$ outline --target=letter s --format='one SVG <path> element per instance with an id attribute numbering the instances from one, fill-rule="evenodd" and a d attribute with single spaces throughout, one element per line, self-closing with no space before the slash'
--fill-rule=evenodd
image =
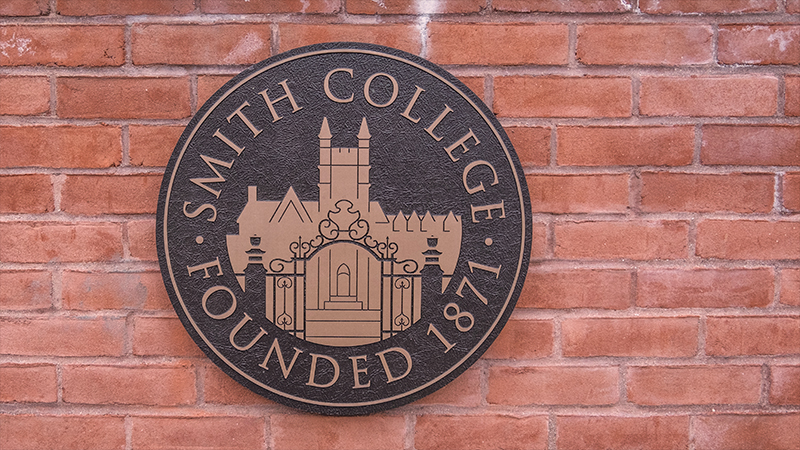
<path id="1" fill-rule="evenodd" d="M 213 205 L 207 203 L 202 205 L 191 212 L 187 211 L 187 206 L 191 204 L 191 202 L 184 202 L 183 207 L 183 212 L 186 217 L 190 218 L 194 218 L 196 217 L 206 210 L 211 209 L 213 213 L 212 216 L 207 219 L 207 221 L 212 222 L 216 221 L 217 215 L 217 211 Z"/>

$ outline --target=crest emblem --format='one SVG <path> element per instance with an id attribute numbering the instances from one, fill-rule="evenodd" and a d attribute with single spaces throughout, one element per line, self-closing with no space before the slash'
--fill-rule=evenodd
<path id="1" fill-rule="evenodd" d="M 195 114 L 176 147 L 162 183 L 157 222 L 157 241 L 162 274 L 175 309 L 192 338 L 219 367 L 250 390 L 282 403 L 316 413 L 342 415 L 364 414 L 402 405 L 436 390 L 465 370 L 487 349 L 509 317 L 522 287 L 530 253 L 531 227 L 529 199 L 519 162 L 501 126 L 477 97 L 451 75 L 421 58 L 393 49 L 368 44 L 334 43 L 300 48 L 256 64 L 227 83 Z"/>

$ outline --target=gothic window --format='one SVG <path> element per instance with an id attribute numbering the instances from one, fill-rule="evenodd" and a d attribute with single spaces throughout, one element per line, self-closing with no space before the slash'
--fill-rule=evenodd
<path id="1" fill-rule="evenodd" d="M 351 276 L 349 267 L 343 263 L 338 267 L 336 276 L 337 284 L 337 296 L 350 296 L 350 276 Z"/>

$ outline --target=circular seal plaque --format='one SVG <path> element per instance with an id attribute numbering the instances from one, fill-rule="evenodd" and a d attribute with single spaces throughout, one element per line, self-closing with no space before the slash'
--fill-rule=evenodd
<path id="1" fill-rule="evenodd" d="M 341 415 L 365 414 L 405 404 L 441 388 L 475 362 L 496 337 L 510 315 L 522 287 L 530 256 L 531 224 L 529 197 L 520 165 L 505 132 L 486 106 L 455 77 L 420 57 L 381 46 L 352 43 L 332 43 L 299 48 L 258 63 L 227 82 L 194 116 L 176 146 L 162 182 L 157 217 L 157 244 L 163 278 L 177 314 L 196 343 L 223 371 L 248 388 L 279 403 L 322 414 Z"/>

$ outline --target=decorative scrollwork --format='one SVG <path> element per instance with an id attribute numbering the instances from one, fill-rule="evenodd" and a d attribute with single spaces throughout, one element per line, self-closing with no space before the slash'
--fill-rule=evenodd
<path id="1" fill-rule="evenodd" d="M 278 288 L 287 289 L 292 287 L 293 286 L 293 282 L 291 278 L 289 277 L 280 277 L 277 281 L 277 286 Z"/>
<path id="2" fill-rule="evenodd" d="M 395 264 L 399 265 L 404 272 L 411 274 L 416 273 L 419 267 L 419 264 L 415 260 L 411 259 L 400 261 L 396 261 Z"/>
<path id="3" fill-rule="evenodd" d="M 408 326 L 410 325 L 410 319 L 404 314 L 400 314 L 394 318 L 394 325 L 398 326 L 403 330 Z"/>
<path id="4" fill-rule="evenodd" d="M 285 330 L 288 326 L 292 325 L 293 321 L 292 317 L 286 314 L 287 313 L 282 313 L 277 317 L 276 322 L 277 325 L 282 327 Z"/>
<path id="5" fill-rule="evenodd" d="M 292 264 L 292 261 L 285 260 L 278 258 L 276 258 L 270 261 L 269 266 L 269 270 L 275 273 L 279 273 L 283 272 L 288 264 Z"/>

